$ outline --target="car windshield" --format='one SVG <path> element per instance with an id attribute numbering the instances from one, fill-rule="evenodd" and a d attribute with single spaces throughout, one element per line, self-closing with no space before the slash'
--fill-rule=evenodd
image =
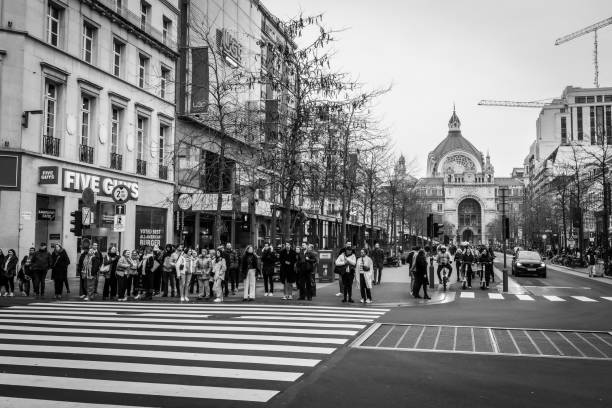
<path id="1" fill-rule="evenodd" d="M 540 256 L 537 252 L 527 251 L 520 251 L 517 258 L 519 260 L 530 260 L 541 261 L 541 257 Z"/>

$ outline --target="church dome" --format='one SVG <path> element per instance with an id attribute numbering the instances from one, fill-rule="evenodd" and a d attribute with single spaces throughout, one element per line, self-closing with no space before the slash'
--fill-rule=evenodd
<path id="1" fill-rule="evenodd" d="M 472 155 L 482 162 L 482 153 L 470 142 L 462 136 L 460 128 L 461 124 L 459 117 L 457 115 L 454 109 L 448 124 L 449 130 L 447 137 L 430 153 L 430 158 L 437 162 L 448 153 L 459 150 L 468 153 Z"/>

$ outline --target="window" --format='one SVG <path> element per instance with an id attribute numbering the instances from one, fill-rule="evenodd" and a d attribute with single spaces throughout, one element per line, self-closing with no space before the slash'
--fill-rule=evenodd
<path id="1" fill-rule="evenodd" d="M 163 18 L 162 27 L 162 39 L 164 44 L 167 44 L 169 37 L 172 24 L 171 20 L 164 16 Z"/>
<path id="2" fill-rule="evenodd" d="M 575 97 L 575 103 L 586 103 L 586 98 L 583 96 L 579 96 Z"/>
<path id="3" fill-rule="evenodd" d="M 563 144 L 567 143 L 567 118 L 565 117 L 561 117 L 561 141 Z"/>
<path id="4" fill-rule="evenodd" d="M 597 95 L 596 97 L 596 101 L 598 102 L 602 102 L 602 97 L 601 95 Z"/>
<path id="5" fill-rule="evenodd" d="M 164 165 L 165 144 L 166 142 L 166 131 L 167 127 L 163 125 L 160 125 L 159 134 L 159 163 L 160 165 Z"/>
<path id="6" fill-rule="evenodd" d="M 596 144 L 596 136 L 595 115 L 595 107 L 591 106 L 590 109 L 590 130 L 591 144 Z"/>
<path id="7" fill-rule="evenodd" d="M 60 20 L 62 11 L 59 7 L 52 3 L 49 3 L 47 10 L 47 43 L 48 43 L 54 46 L 59 46 L 60 24 Z"/>
<path id="8" fill-rule="evenodd" d="M 89 146 L 89 142 L 91 120 L 91 109 L 92 105 L 91 98 L 83 95 L 81 98 L 81 146 Z"/>
<path id="9" fill-rule="evenodd" d="M 169 77 L 169 75 L 170 71 L 166 68 L 162 67 L 161 69 L 160 88 L 160 94 L 161 98 L 165 98 L 166 96 L 167 84 Z"/>
<path id="10" fill-rule="evenodd" d="M 438 212 L 442 212 L 442 207 L 444 206 L 440 203 L 438 203 L 437 206 L 437 210 Z"/>
<path id="11" fill-rule="evenodd" d="M 145 56 L 141 54 L 140 56 L 139 54 L 139 62 L 138 81 L 138 85 L 140 88 L 144 88 L 147 81 L 146 80 L 148 72 L 148 63 L 149 59 Z"/>
<path id="12" fill-rule="evenodd" d="M 139 116 L 137 120 L 137 137 L 136 156 L 138 160 L 144 160 L 145 133 L 146 129 L 146 119 Z"/>
<path id="13" fill-rule="evenodd" d="M 113 105 L 112 109 L 111 120 L 111 146 L 110 144 L 111 153 L 118 154 L 118 147 L 121 129 L 121 121 L 120 123 L 121 115 L 121 110 Z"/>
<path id="14" fill-rule="evenodd" d="M 123 0 L 114 0 L 115 11 L 119 13 L 121 13 L 123 9 Z"/>
<path id="15" fill-rule="evenodd" d="M 149 16 L 150 6 L 147 2 L 141 1 L 140 14 L 140 27 L 142 30 L 146 30 L 149 20 Z"/>
<path id="16" fill-rule="evenodd" d="M 44 106 L 45 110 L 44 112 L 45 116 L 44 120 L 45 132 L 46 137 L 54 137 L 56 132 L 57 107 L 58 93 L 57 85 L 52 82 L 47 81 L 45 85 L 45 99 Z"/>
<path id="17" fill-rule="evenodd" d="M 113 41 L 113 75 L 120 77 L 122 72 L 123 59 L 124 49 L 125 44 L 115 38 Z"/>
<path id="18" fill-rule="evenodd" d="M 593 96 L 587 96 L 586 99 L 586 103 L 594 103 L 595 101 L 595 97 Z"/>
<path id="19" fill-rule="evenodd" d="M 94 40 L 96 32 L 96 28 L 91 25 L 87 23 L 83 23 L 82 53 L 82 57 L 84 61 L 88 63 L 92 63 L 93 59 Z"/>
<path id="20" fill-rule="evenodd" d="M 605 133 L 607 137 L 607 144 L 612 144 L 612 114 L 611 107 L 612 106 L 608 105 L 605 108 Z"/>
<path id="21" fill-rule="evenodd" d="M 581 141 L 583 140 L 583 116 L 582 107 L 578 107 L 576 108 L 577 120 L 577 126 L 578 140 Z"/>

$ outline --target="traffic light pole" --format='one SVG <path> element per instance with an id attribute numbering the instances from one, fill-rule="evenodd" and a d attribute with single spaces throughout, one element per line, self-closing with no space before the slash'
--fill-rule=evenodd
<path id="1" fill-rule="evenodd" d="M 508 278 L 506 258 L 506 238 L 505 223 L 506 225 L 505 219 L 506 215 L 505 214 L 505 195 L 506 189 L 502 187 L 501 191 L 502 195 L 502 239 L 503 261 L 503 292 L 508 292 Z"/>

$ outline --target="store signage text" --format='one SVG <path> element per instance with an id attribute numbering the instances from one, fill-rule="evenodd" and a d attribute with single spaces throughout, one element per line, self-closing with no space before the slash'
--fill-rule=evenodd
<path id="1" fill-rule="evenodd" d="M 39 208 L 37 211 L 37 220 L 46 221 L 54 221 L 56 216 L 56 210 L 54 209 L 49 209 Z"/>
<path id="2" fill-rule="evenodd" d="M 39 169 L 39 184 L 58 184 L 58 166 L 40 166 Z"/>
<path id="3" fill-rule="evenodd" d="M 112 192 L 115 186 L 120 185 L 125 185 L 129 190 L 130 195 L 132 200 L 137 200 L 139 195 L 139 186 L 137 182 L 132 182 L 116 179 L 109 177 L 80 172 L 71 170 L 63 169 L 62 185 L 62 189 L 66 191 L 81 192 L 88 187 L 92 189 L 97 194 L 104 196 L 112 196 Z"/>
<path id="4" fill-rule="evenodd" d="M 226 56 L 232 59 L 235 63 L 240 64 L 241 62 L 242 46 L 233 35 L 230 34 L 228 30 L 224 28 L 224 29 L 218 31 L 218 36 L 220 36 L 221 42 L 221 47 Z"/>

